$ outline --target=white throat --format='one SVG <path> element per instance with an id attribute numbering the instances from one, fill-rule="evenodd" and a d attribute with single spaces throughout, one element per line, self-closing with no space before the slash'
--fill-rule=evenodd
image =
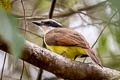
<path id="1" fill-rule="evenodd" d="M 56 28 L 50 26 L 49 27 L 45 26 L 41 26 L 40 28 L 43 32 L 45 34 L 51 30 Z"/>

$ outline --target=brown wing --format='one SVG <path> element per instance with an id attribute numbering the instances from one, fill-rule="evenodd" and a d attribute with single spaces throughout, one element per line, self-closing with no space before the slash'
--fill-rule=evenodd
<path id="1" fill-rule="evenodd" d="M 89 48 L 89 46 L 87 42 L 84 37 L 80 34 L 71 30 L 64 28 L 57 28 L 59 29 L 55 29 L 47 33 L 45 37 L 46 43 L 49 45 L 64 46 L 78 46 L 84 48 Z"/>

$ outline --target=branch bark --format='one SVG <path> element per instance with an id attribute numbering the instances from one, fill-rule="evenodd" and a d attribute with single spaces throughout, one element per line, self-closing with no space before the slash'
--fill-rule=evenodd
<path id="1" fill-rule="evenodd" d="M 56 75 L 57 76 L 61 77 L 65 79 L 76 80 L 110 80 L 115 77 L 113 76 L 118 76 L 120 73 L 119 71 L 118 73 L 118 71 L 107 68 L 102 68 L 98 66 L 89 64 L 82 63 L 77 61 L 73 61 L 64 57 L 54 53 L 48 50 L 38 46 L 28 41 L 25 41 L 25 47 L 22 54 L 21 55 L 21 59 L 35 66 L 46 70 Z M 9 53 L 9 48 L 7 44 L 0 39 L 0 49 L 4 51 Z"/>

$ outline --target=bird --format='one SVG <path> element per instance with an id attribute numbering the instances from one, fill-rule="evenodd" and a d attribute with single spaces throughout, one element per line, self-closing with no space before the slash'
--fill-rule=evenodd
<path id="1" fill-rule="evenodd" d="M 73 30 L 67 28 L 63 28 L 63 25 L 57 21 L 53 19 L 46 19 L 42 20 L 32 21 L 32 23 L 38 26 L 40 26 L 40 29 L 43 31 L 44 35 L 44 42 L 47 48 L 51 50 L 51 51 L 66 57 L 71 59 L 73 60 L 78 57 L 85 56 L 83 55 L 88 56 L 96 63 L 96 64 L 102 67 L 101 61 L 100 60 L 93 51 L 89 45 L 89 44 L 83 35 Z"/>

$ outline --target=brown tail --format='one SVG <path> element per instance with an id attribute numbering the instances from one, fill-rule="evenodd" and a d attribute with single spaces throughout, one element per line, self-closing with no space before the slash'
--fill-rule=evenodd
<path id="1" fill-rule="evenodd" d="M 96 55 L 92 50 L 93 49 L 88 48 L 90 49 L 85 49 L 85 50 L 90 58 L 97 64 L 102 67 L 103 67 L 101 63 L 101 62 Z"/>

